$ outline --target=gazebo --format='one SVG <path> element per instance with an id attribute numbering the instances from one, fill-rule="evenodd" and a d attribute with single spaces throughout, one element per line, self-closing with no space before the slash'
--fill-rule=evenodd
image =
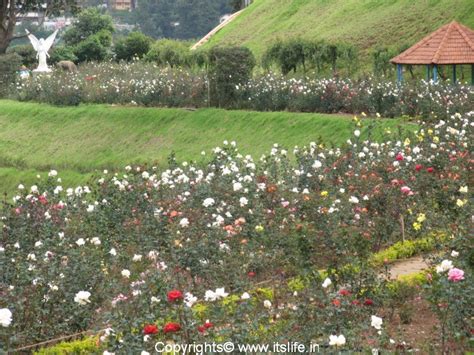
<path id="1" fill-rule="evenodd" d="M 397 56 L 391 59 L 390 62 L 397 65 L 397 79 L 400 83 L 403 79 L 403 65 L 426 65 L 427 71 L 427 80 L 433 79 L 436 83 L 438 79 L 439 65 L 452 65 L 453 71 L 453 83 L 456 83 L 456 65 L 471 65 L 471 81 L 474 86 L 474 31 L 454 21 L 445 25 L 423 39 L 419 42 Z"/>

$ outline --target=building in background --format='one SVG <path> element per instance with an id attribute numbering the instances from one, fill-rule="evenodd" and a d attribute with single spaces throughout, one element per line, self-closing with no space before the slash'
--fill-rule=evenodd
<path id="1" fill-rule="evenodd" d="M 110 8 L 114 10 L 127 11 L 131 11 L 135 9 L 136 7 L 136 0 L 110 0 Z"/>

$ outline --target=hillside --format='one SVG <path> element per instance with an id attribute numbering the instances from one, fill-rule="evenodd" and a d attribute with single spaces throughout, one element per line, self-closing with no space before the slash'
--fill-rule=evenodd
<path id="1" fill-rule="evenodd" d="M 254 0 L 253 4 L 246 8 L 240 16 L 219 32 L 208 42 L 207 46 L 221 44 L 244 45 L 250 47 L 259 58 L 265 49 L 275 40 L 296 37 L 350 42 L 362 49 L 366 55 L 369 49 L 377 45 L 390 46 L 411 45 L 444 24 L 456 20 L 469 27 L 474 28 L 474 1 L 470 0 L 309 0 Z"/>
<path id="2" fill-rule="evenodd" d="M 74 107 L 57 107 L 41 104 L 0 100 L 0 193 L 9 192 L 20 182 L 32 183 L 39 172 L 43 174 L 52 168 L 59 170 L 66 184 L 74 184 L 85 181 L 93 172 L 103 169 L 122 168 L 130 163 L 141 162 L 164 164 L 171 151 L 175 152 L 178 160 L 202 159 L 200 152 L 205 150 L 209 153 L 211 149 L 222 144 L 224 140 L 235 140 L 243 153 L 251 154 L 257 157 L 271 149 L 273 143 L 279 143 L 290 149 L 294 146 L 307 144 L 312 141 L 341 144 L 351 135 L 353 124 L 348 116 L 280 112 L 270 113 L 208 109 L 190 111 L 182 109 L 163 109 L 93 105 Z M 395 128 L 402 120 L 381 120 L 379 132 L 385 127 Z"/>

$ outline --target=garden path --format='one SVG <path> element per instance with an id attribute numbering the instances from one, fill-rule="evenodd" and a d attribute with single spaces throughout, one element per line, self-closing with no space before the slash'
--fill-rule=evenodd
<path id="1" fill-rule="evenodd" d="M 421 256 L 418 256 L 406 259 L 391 264 L 390 269 L 390 275 L 392 279 L 396 279 L 400 276 L 407 275 L 425 270 L 429 268 L 429 265 L 425 262 Z"/>

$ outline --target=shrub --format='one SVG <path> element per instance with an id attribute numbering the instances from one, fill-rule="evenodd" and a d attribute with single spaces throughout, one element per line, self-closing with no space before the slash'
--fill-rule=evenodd
<path id="1" fill-rule="evenodd" d="M 338 64 L 349 75 L 355 72 L 358 66 L 358 55 L 355 47 L 345 43 L 337 43 L 321 41 L 309 41 L 301 39 L 293 39 L 285 41 L 278 41 L 268 48 L 264 54 L 262 60 L 263 67 L 268 69 L 273 65 L 277 65 L 283 75 L 287 75 L 291 71 L 296 72 L 301 68 L 305 73 L 309 65 L 316 69 L 318 73 L 322 72 L 325 66 L 330 66 L 333 75 L 337 74 Z"/>
<path id="2" fill-rule="evenodd" d="M 208 55 L 209 80 L 210 92 L 210 101 L 211 105 L 219 107 L 234 107 L 237 105 L 239 92 L 237 88 L 248 81 L 251 77 L 253 69 L 255 65 L 255 59 L 252 53 L 248 48 L 242 47 L 215 47 L 209 50 Z"/>
<path id="3" fill-rule="evenodd" d="M 377 47 L 372 51 L 373 67 L 373 71 L 374 75 L 379 77 L 381 76 L 388 77 L 393 71 L 394 66 L 390 63 L 390 59 L 396 55 L 395 52 L 386 47 Z"/>
<path id="4" fill-rule="evenodd" d="M 0 96 L 3 96 L 7 94 L 9 85 L 15 82 L 16 74 L 20 67 L 23 59 L 19 54 L 15 53 L 9 53 L 11 54 L 0 55 Z"/>
<path id="5" fill-rule="evenodd" d="M 295 73 L 301 66 L 305 72 L 310 47 L 310 43 L 301 39 L 293 39 L 285 42 L 278 41 L 274 44 L 264 53 L 263 60 L 263 65 L 267 68 L 273 64 L 277 64 L 284 76 L 293 70 Z"/>
<path id="6" fill-rule="evenodd" d="M 129 61 L 136 57 L 137 58 L 141 58 L 149 52 L 152 41 L 152 38 L 145 35 L 139 32 L 132 32 L 126 37 L 119 39 L 116 43 L 114 47 L 115 58 L 118 60 L 124 60 Z"/>
<path id="7" fill-rule="evenodd" d="M 79 355 L 98 354 L 102 354 L 103 350 L 102 351 L 98 345 L 97 347 L 98 337 L 88 337 L 81 340 L 69 341 L 62 342 L 53 346 L 47 347 L 34 352 L 34 355 L 59 355 L 72 354 Z"/>
<path id="8" fill-rule="evenodd" d="M 462 353 L 472 328 L 473 277 L 469 250 L 471 213 L 468 190 L 471 160 L 469 143 L 473 132 L 473 114 L 451 116 L 446 121 L 426 122 L 415 134 L 400 132 L 384 133 L 384 143 L 371 140 L 370 126 L 364 127 L 366 121 L 355 119 L 349 143 L 338 148 L 325 147 L 318 141 L 294 148 L 292 157 L 276 143 L 260 160 L 242 155 L 234 142 L 215 148 L 207 160 L 180 164 L 171 156 L 167 166 L 136 165 L 94 177 L 88 186 L 62 187 L 55 170 L 30 187 L 19 186 L 13 199 L 3 201 L 1 211 L 0 255 L 2 295 L 0 302 L 0 351 L 13 350 L 20 346 L 86 330 L 102 330 L 99 335 L 101 346 L 111 352 L 133 354 L 152 351 L 155 343 L 201 344 L 205 341 L 244 343 L 271 343 L 286 338 L 306 344 L 312 341 L 330 348 L 329 337 L 337 332 L 348 341 L 336 350 L 353 349 L 364 353 L 375 348 L 397 350 L 387 341 L 397 333 L 385 324 L 371 327 L 371 316 L 386 314 L 387 306 L 395 308 L 409 301 L 419 286 L 418 276 L 411 283 L 387 282 L 380 277 L 381 269 L 371 263 L 372 249 L 395 244 L 395 256 L 412 254 L 415 247 L 429 248 L 430 243 L 421 237 L 435 229 L 454 236 L 442 241 L 453 259 L 452 265 L 465 271 L 464 278 L 457 269 L 457 279 L 451 281 L 447 270 L 438 273 L 421 285 L 440 318 L 444 331 L 440 338 L 451 341 L 452 353 Z M 398 245 L 403 230 L 414 242 Z M 413 311 L 406 306 L 401 315 L 408 321 Z M 140 66 L 115 66 L 133 72 Z"/>
<path id="9" fill-rule="evenodd" d="M 191 54 L 188 43 L 182 41 L 168 40 L 166 39 L 157 41 L 153 44 L 148 52 L 145 57 L 147 61 L 155 63 L 161 66 L 179 67 L 188 66 L 192 65 Z"/>
<path id="10" fill-rule="evenodd" d="M 102 44 L 99 36 L 91 36 L 78 44 L 74 49 L 74 54 L 77 58 L 78 62 L 93 61 L 103 61 L 107 56 L 108 52 L 106 47 Z"/>
<path id="11" fill-rule="evenodd" d="M 60 61 L 68 61 L 77 62 L 78 60 L 77 56 L 74 53 L 74 48 L 67 46 L 55 46 L 51 49 L 49 61 L 51 64 L 55 64 L 59 62 Z"/>
<path id="12" fill-rule="evenodd" d="M 33 66 L 37 66 L 38 60 L 36 57 L 36 52 L 32 46 L 30 45 L 20 45 L 18 46 L 10 47 L 7 52 L 8 53 L 15 53 L 19 55 L 22 59 L 22 64 L 29 68 L 33 69 Z"/>

